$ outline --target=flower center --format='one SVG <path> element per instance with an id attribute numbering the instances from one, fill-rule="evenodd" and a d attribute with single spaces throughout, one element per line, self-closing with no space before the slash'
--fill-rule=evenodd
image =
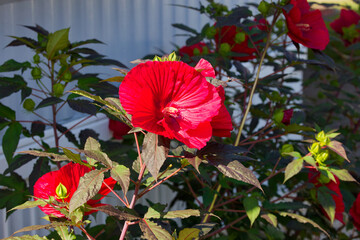
<path id="1" fill-rule="evenodd" d="M 295 25 L 302 31 L 310 31 L 311 30 L 311 26 L 308 24 L 300 23 Z"/>
<path id="2" fill-rule="evenodd" d="M 180 112 L 177 108 L 171 107 L 165 107 L 162 112 L 165 116 L 170 116 L 174 118 L 175 118 L 179 117 L 180 113 Z"/>

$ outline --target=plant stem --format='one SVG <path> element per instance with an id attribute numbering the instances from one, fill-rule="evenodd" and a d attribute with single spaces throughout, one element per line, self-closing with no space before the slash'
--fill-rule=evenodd
<path id="1" fill-rule="evenodd" d="M 202 222 L 202 223 L 206 223 L 209 217 L 210 217 L 210 213 L 211 213 L 213 209 L 218 195 L 220 191 L 222 186 L 220 185 L 222 184 L 219 184 L 216 190 L 216 192 L 210 206 L 208 210 L 209 213 L 206 214 Z"/>

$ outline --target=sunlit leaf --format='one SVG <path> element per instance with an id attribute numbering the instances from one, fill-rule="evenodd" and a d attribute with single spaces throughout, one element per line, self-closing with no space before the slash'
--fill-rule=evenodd
<path id="1" fill-rule="evenodd" d="M 111 172 L 111 177 L 115 179 L 120 185 L 124 194 L 125 195 L 126 195 L 130 182 L 130 171 L 128 167 L 121 165 L 117 164 L 111 169 L 110 174 Z"/>
<path id="2" fill-rule="evenodd" d="M 251 226 L 252 226 L 257 217 L 258 217 L 260 213 L 260 209 L 257 198 L 252 196 L 250 197 L 246 197 L 243 202 L 245 210 L 247 215 L 250 220 Z"/>
<path id="3" fill-rule="evenodd" d="M 69 41 L 69 28 L 65 28 L 67 29 L 62 29 L 48 35 L 48 42 L 46 47 L 46 51 L 48 55 L 47 57 L 48 59 L 52 59 L 54 55 L 55 55 L 57 51 L 62 50 L 68 46 L 69 46 L 70 42 Z"/>
<path id="4" fill-rule="evenodd" d="M 143 237 L 148 240 L 172 240 L 172 237 L 169 232 L 154 222 L 144 219 L 143 220 L 139 222 L 139 224 L 140 228 L 143 233 Z"/>
<path id="5" fill-rule="evenodd" d="M 201 229 L 193 228 L 184 228 L 179 232 L 179 236 L 178 236 L 177 240 L 190 240 L 197 239 L 199 238 L 200 230 Z"/>
<path id="6" fill-rule="evenodd" d="M 303 166 L 303 158 L 299 158 L 294 160 L 288 164 L 285 170 L 285 174 L 284 183 L 289 179 L 300 172 Z"/>

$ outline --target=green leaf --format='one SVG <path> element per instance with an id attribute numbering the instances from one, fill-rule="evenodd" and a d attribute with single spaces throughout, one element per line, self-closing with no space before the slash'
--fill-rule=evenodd
<path id="1" fill-rule="evenodd" d="M 40 102 L 35 109 L 39 109 L 44 107 L 51 106 L 57 104 L 61 102 L 63 102 L 63 100 L 59 98 L 55 97 L 49 97 L 45 99 Z"/>
<path id="2" fill-rule="evenodd" d="M 23 151 L 19 153 L 34 155 L 32 156 L 43 157 L 47 157 L 51 159 L 53 161 L 71 161 L 66 155 L 62 155 L 58 154 L 45 152 L 34 150 L 26 150 L 28 151 Z"/>
<path id="3" fill-rule="evenodd" d="M 15 121 L 16 119 L 15 111 L 14 111 L 8 107 L 0 103 L 0 116 L 7 119 Z"/>
<path id="4" fill-rule="evenodd" d="M 124 194 L 125 195 L 126 195 L 130 182 L 130 169 L 125 166 L 116 164 L 115 167 L 112 168 L 110 172 L 111 173 L 111 177 L 117 181 L 120 185 Z"/>
<path id="5" fill-rule="evenodd" d="M 14 234 L 24 232 L 37 230 L 44 229 L 49 229 L 54 228 L 60 226 L 68 226 L 72 225 L 70 223 L 62 222 L 54 222 L 49 224 L 43 225 L 34 225 L 26 227 L 23 228 L 13 233 Z"/>
<path id="6" fill-rule="evenodd" d="M 69 106 L 74 110 L 79 112 L 84 113 L 91 115 L 95 115 L 97 113 L 97 109 L 95 105 L 91 104 L 91 102 L 87 100 L 73 100 L 69 99 L 71 100 L 67 100 Z"/>
<path id="7" fill-rule="evenodd" d="M 289 124 L 291 125 L 283 126 L 284 130 L 288 133 L 296 133 L 301 131 L 310 132 L 315 132 L 315 130 L 313 128 L 305 126 L 303 126 L 296 124 Z"/>
<path id="8" fill-rule="evenodd" d="M 176 23 L 171 25 L 174 27 L 194 34 L 197 35 L 198 33 L 196 30 L 189 27 L 183 24 L 178 24 Z"/>
<path id="9" fill-rule="evenodd" d="M 342 157 L 349 162 L 351 161 L 347 158 L 346 150 L 345 152 L 345 150 L 343 146 L 342 147 L 342 143 L 334 140 L 330 142 L 327 146 L 329 148 L 340 156 Z"/>
<path id="10" fill-rule="evenodd" d="M 264 201 L 263 204 L 263 208 L 267 210 L 296 210 L 304 208 L 308 208 L 309 206 L 304 204 L 301 202 L 284 202 L 272 203 L 268 201 Z"/>
<path id="11" fill-rule="evenodd" d="M 63 240 L 76 240 L 76 237 L 74 233 L 73 234 L 73 229 L 70 230 L 70 233 L 69 231 L 69 227 L 67 226 L 58 226 L 60 227 L 56 227 L 55 229 L 58 234 L 61 238 Z"/>
<path id="12" fill-rule="evenodd" d="M 249 219 L 250 219 L 251 225 L 251 227 L 258 216 L 259 216 L 260 212 L 260 208 L 258 204 L 258 200 L 253 196 L 249 197 L 246 197 L 243 202 L 246 213 Z"/>
<path id="13" fill-rule="evenodd" d="M 306 156 L 303 158 L 305 162 L 314 167 L 318 166 L 317 165 L 316 162 L 312 156 Z"/>
<path id="14" fill-rule="evenodd" d="M 335 209 L 336 205 L 334 200 L 329 192 L 329 189 L 325 186 L 321 186 L 323 187 L 318 188 L 317 193 L 317 198 L 320 204 L 330 218 L 332 224 L 335 218 Z"/>
<path id="15" fill-rule="evenodd" d="M 320 226 L 315 222 L 307 218 L 297 214 L 284 212 L 279 212 L 280 215 L 284 217 L 290 217 L 294 219 L 295 219 L 301 223 L 308 223 L 322 231 L 325 234 L 331 239 L 330 235 Z"/>
<path id="16" fill-rule="evenodd" d="M 288 164 L 285 170 L 285 174 L 284 183 L 289 179 L 300 172 L 303 166 L 303 158 L 299 158 L 294 160 Z"/>
<path id="17" fill-rule="evenodd" d="M 95 196 L 99 191 L 102 185 L 104 178 L 104 173 L 100 170 L 94 170 L 87 173 L 82 177 L 81 176 L 80 181 L 77 189 L 73 195 L 70 201 L 69 207 L 69 211 L 72 212 L 77 208 L 79 207 Z"/>
<path id="18" fill-rule="evenodd" d="M 106 213 L 107 215 L 115 217 L 120 220 L 125 220 L 129 221 L 138 220 L 139 218 L 140 217 L 131 214 L 122 210 L 117 209 L 110 205 L 103 205 L 105 206 L 100 206 L 93 209 Z"/>
<path id="19" fill-rule="evenodd" d="M 9 125 L 9 126 L 4 135 L 2 140 L 2 144 L 3 152 L 7 161 L 9 165 L 11 164 L 13 160 L 13 156 L 17 148 L 17 147 L 20 137 L 22 129 L 22 125 L 18 122 L 14 122 Z"/>
<path id="20" fill-rule="evenodd" d="M 65 28 L 67 29 L 62 29 L 48 35 L 48 42 L 46 47 L 46 51 L 48 55 L 47 57 L 48 59 L 52 59 L 56 53 L 57 51 L 62 50 L 69 46 L 70 43 L 68 38 L 69 34 L 69 28 Z"/>
<path id="21" fill-rule="evenodd" d="M 172 237 L 169 232 L 168 232 L 160 226 L 156 224 L 156 223 L 149 220 L 143 219 L 139 223 L 140 229 L 141 229 L 143 233 L 143 237 L 148 240 L 159 240 L 157 239 L 166 240 L 172 240 Z"/>
<path id="22" fill-rule="evenodd" d="M 33 201 L 26 201 L 26 202 L 11 209 L 10 211 L 14 210 L 23 209 L 31 208 L 39 206 L 43 206 L 42 207 L 46 205 L 47 203 L 44 201 L 40 199 L 39 200 Z"/>
<path id="23" fill-rule="evenodd" d="M 9 173 L 13 172 L 20 167 L 21 167 L 32 160 L 36 158 L 37 157 L 32 155 L 26 154 L 19 154 L 15 156 L 14 156 L 13 160 L 9 166 L 4 172 L 3 174 L 5 175 Z"/>
<path id="24" fill-rule="evenodd" d="M 277 217 L 275 215 L 268 213 L 266 214 L 262 214 L 261 217 L 262 218 L 264 219 L 275 227 L 277 227 Z"/>
<path id="25" fill-rule="evenodd" d="M 331 168 L 329 167 L 330 172 L 331 172 L 339 178 L 340 180 L 345 181 L 353 181 L 357 182 L 356 179 L 354 179 L 352 175 L 345 169 L 341 169 Z"/>
<path id="26" fill-rule="evenodd" d="M 7 61 L 0 66 L 0 72 L 6 72 L 17 71 L 21 69 L 22 71 L 26 70 L 26 69 L 31 67 L 31 64 L 29 62 L 25 62 L 21 63 L 16 61 L 12 59 L 11 59 Z"/>
<path id="27" fill-rule="evenodd" d="M 179 236 L 178 236 L 177 240 L 189 240 L 198 239 L 200 234 L 200 229 L 194 228 L 184 228 L 179 232 Z"/>
<path id="28" fill-rule="evenodd" d="M 170 140 L 162 136 L 152 133 L 148 132 L 145 136 L 143 143 L 143 147 L 141 155 L 143 161 L 147 167 L 147 168 L 154 178 L 156 179 L 158 175 L 160 169 L 166 159 L 167 155 L 168 155 L 169 149 Z"/>
<path id="29" fill-rule="evenodd" d="M 80 150 L 80 152 L 82 152 L 88 157 L 96 161 L 100 162 L 106 166 L 110 168 L 114 167 L 113 166 L 113 162 L 110 159 L 106 153 L 96 150 Z"/>
<path id="30" fill-rule="evenodd" d="M 21 236 L 17 236 L 5 238 L 2 240 L 47 240 L 47 238 L 45 237 L 41 237 L 37 235 L 32 235 L 34 236 L 28 235 L 25 235 Z"/>
<path id="31" fill-rule="evenodd" d="M 82 160 L 81 159 L 80 154 L 73 153 L 73 152 L 65 148 L 62 148 L 63 151 L 68 158 L 72 161 L 76 163 L 82 164 L 84 165 Z"/>

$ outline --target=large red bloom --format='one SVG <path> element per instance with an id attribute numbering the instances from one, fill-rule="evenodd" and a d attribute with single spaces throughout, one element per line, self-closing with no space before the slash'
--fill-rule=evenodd
<path id="1" fill-rule="evenodd" d="M 310 11 L 310 6 L 306 0 L 291 0 L 290 2 L 293 6 L 291 10 L 287 13 L 284 9 L 283 12 L 284 16 L 285 16 L 288 29 L 288 35 L 292 40 L 305 46 L 313 49 L 324 50 L 329 42 L 329 34 L 321 14 L 320 10 Z"/>
<path id="2" fill-rule="evenodd" d="M 216 88 L 216 89 L 218 93 L 221 98 L 222 103 L 218 115 L 215 116 L 211 121 L 212 133 L 214 136 L 223 137 L 230 137 L 231 135 L 230 131 L 231 132 L 233 128 L 232 124 L 232 120 L 230 115 L 227 109 L 224 104 L 225 100 L 225 93 L 224 89 L 221 85 Z M 215 75 L 215 71 L 209 62 L 203 59 L 201 59 L 197 64 L 195 67 L 196 70 L 200 72 L 205 77 L 210 77 L 215 78 L 216 74 Z"/>
<path id="3" fill-rule="evenodd" d="M 75 163 L 70 162 L 58 170 L 47 173 L 37 180 L 34 186 L 34 197 L 42 199 L 49 199 L 50 196 L 54 197 L 57 201 L 69 203 L 75 191 L 77 190 L 80 178 L 86 173 L 92 171 L 88 167 Z M 110 192 L 110 189 L 106 187 L 104 183 L 98 193 L 102 197 L 90 200 L 86 203 L 92 207 L 96 207 L 102 205 L 97 203 Z M 53 215 L 57 217 L 64 217 L 64 214 L 57 210 L 48 204 L 43 207 L 39 206 L 39 207 L 45 214 L 49 215 Z M 57 187 L 61 184 L 65 187 L 67 191 L 66 196 L 59 197 L 56 191 Z M 104 180 L 105 183 L 112 188 L 113 188 L 116 183 L 117 182 L 111 177 Z M 84 213 L 88 215 L 96 211 L 92 210 Z"/>
<path id="4" fill-rule="evenodd" d="M 349 212 L 349 213 L 352 217 L 354 226 L 360 231 L 360 193 L 359 193 Z"/>
<path id="5" fill-rule="evenodd" d="M 360 15 L 356 12 L 352 10 L 345 9 L 341 9 L 340 16 L 339 18 L 330 23 L 330 26 L 334 31 L 343 36 L 344 34 L 343 28 L 345 28 L 349 27 L 353 25 L 357 25 L 359 23 L 360 19 Z M 344 40 L 346 45 L 347 45 L 360 41 L 360 36 L 358 37 L 351 40 L 353 41 L 345 40 Z"/>
<path id="6" fill-rule="evenodd" d="M 240 56 L 233 56 L 232 59 L 243 61 L 248 61 L 257 57 L 255 53 L 256 53 L 256 49 L 253 47 L 249 47 L 250 41 L 249 35 L 245 34 L 245 40 L 240 43 L 236 43 L 236 35 L 239 34 L 244 33 L 242 29 L 233 25 L 231 26 L 224 26 L 219 29 L 216 34 L 214 39 L 218 49 L 221 44 L 225 43 L 229 44 L 231 48 L 231 52 L 238 54 Z M 267 30 L 266 19 L 260 19 L 255 27 L 263 31 Z M 261 40 L 255 42 L 256 45 L 263 41 Z"/>
<path id="7" fill-rule="evenodd" d="M 338 177 L 334 176 L 336 181 L 336 182 L 331 181 L 331 179 L 328 183 L 324 184 L 323 184 L 319 182 L 320 172 L 316 171 L 317 170 L 310 169 L 309 174 L 308 176 L 311 183 L 312 183 L 318 188 L 322 186 L 325 186 L 332 192 L 331 195 L 335 203 L 335 219 L 339 220 L 340 222 L 344 224 L 343 217 L 343 213 L 345 209 L 344 203 L 343 201 L 343 197 L 341 193 L 339 185 L 340 183 Z M 323 208 L 322 210 L 326 216 L 330 221 L 330 218 Z"/>
<path id="8" fill-rule="evenodd" d="M 211 138 L 213 129 L 211 123 L 212 119 L 219 114 L 219 111 L 222 106 L 220 97 L 215 87 L 206 81 L 206 77 L 194 68 L 182 62 L 172 61 L 159 62 L 157 61 L 150 61 L 136 66 L 127 74 L 119 88 L 119 95 L 121 103 L 127 113 L 132 114 L 132 123 L 134 127 L 140 127 L 146 130 L 172 139 L 175 138 L 190 147 L 199 149 L 205 146 L 207 141 Z"/>

